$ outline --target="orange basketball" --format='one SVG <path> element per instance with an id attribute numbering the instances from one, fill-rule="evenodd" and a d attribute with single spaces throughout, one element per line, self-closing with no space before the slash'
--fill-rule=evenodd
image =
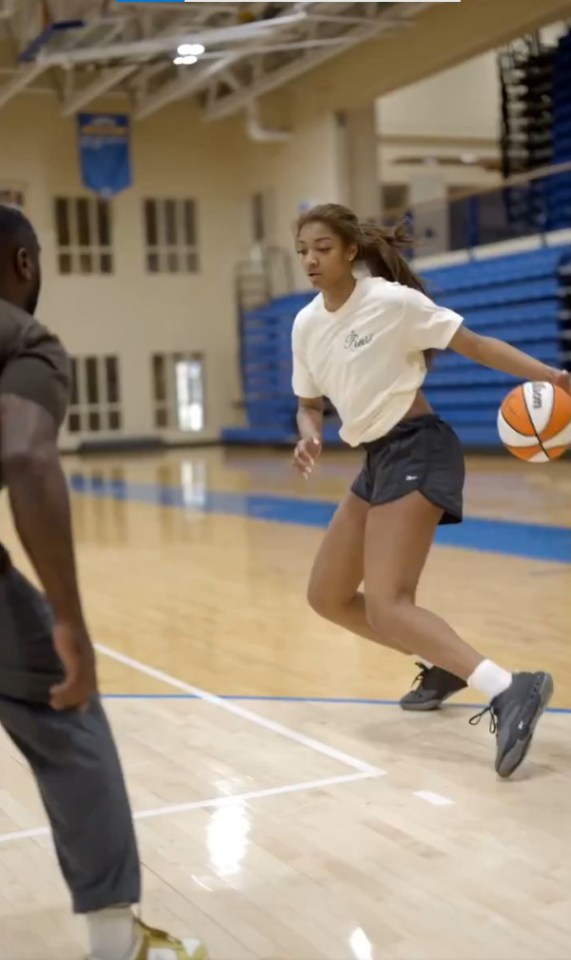
<path id="1" fill-rule="evenodd" d="M 527 382 L 512 390 L 504 399 L 498 413 L 497 425 L 500 438 L 508 451 L 518 458 L 534 463 L 545 462 L 556 459 L 562 455 L 571 444 L 571 396 L 561 389 L 546 382 Z"/>

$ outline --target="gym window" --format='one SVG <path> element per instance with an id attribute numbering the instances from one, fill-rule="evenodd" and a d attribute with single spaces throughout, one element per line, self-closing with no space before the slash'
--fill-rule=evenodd
<path id="1" fill-rule="evenodd" d="M 196 205 L 193 199 L 145 199 L 143 205 L 145 237 L 145 250 L 146 270 L 150 273 L 197 273 L 199 268 L 196 220 Z"/>
<path id="2" fill-rule="evenodd" d="M 8 186 L 0 183 L 0 204 L 18 207 L 23 210 L 25 203 L 24 190 L 19 187 Z"/>
<path id="3" fill-rule="evenodd" d="M 70 198 L 58 197 L 54 201 L 54 212 L 57 246 L 58 269 L 60 274 L 109 274 L 113 273 L 112 228 L 111 207 L 108 201 L 95 198 L 81 197 Z"/>
<path id="4" fill-rule="evenodd" d="M 72 392 L 68 418 L 67 428 L 70 433 L 119 432 L 122 427 L 120 371 L 119 358 L 113 355 L 76 357 L 72 359 Z"/>
<path id="5" fill-rule="evenodd" d="M 205 424 L 204 393 L 204 370 L 203 357 L 198 354 L 154 354 L 151 359 L 154 413 L 154 425 L 160 429 L 173 429 L 185 432 L 201 432 Z"/>

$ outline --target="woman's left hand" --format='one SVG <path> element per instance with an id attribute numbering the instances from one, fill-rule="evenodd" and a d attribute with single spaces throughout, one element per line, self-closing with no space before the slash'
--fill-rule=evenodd
<path id="1" fill-rule="evenodd" d="M 563 370 L 558 371 L 554 369 L 552 381 L 553 385 L 559 387 L 569 394 L 571 394 L 571 373 L 567 371 Z"/>

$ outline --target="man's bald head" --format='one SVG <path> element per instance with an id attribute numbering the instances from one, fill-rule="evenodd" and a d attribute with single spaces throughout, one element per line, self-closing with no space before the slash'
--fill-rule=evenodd
<path id="1" fill-rule="evenodd" d="M 33 314 L 36 308 L 40 290 L 41 278 L 39 257 L 40 251 L 38 239 L 30 222 L 19 208 L 0 203 L 0 297 Z"/>

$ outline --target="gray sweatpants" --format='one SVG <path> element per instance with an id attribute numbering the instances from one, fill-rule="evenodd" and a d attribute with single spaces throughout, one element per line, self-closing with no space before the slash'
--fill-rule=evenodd
<path id="1" fill-rule="evenodd" d="M 20 574 L 12 567 L 6 553 L 0 547 L 0 723 L 27 760 L 37 783 L 51 826 L 58 858 L 76 913 L 86 913 L 121 904 L 134 904 L 140 901 L 141 888 L 139 860 L 131 813 L 119 759 L 111 731 L 99 699 L 95 698 L 87 712 L 55 712 L 49 706 L 49 688 L 63 676 L 51 639 L 53 616 L 45 598 Z"/>

